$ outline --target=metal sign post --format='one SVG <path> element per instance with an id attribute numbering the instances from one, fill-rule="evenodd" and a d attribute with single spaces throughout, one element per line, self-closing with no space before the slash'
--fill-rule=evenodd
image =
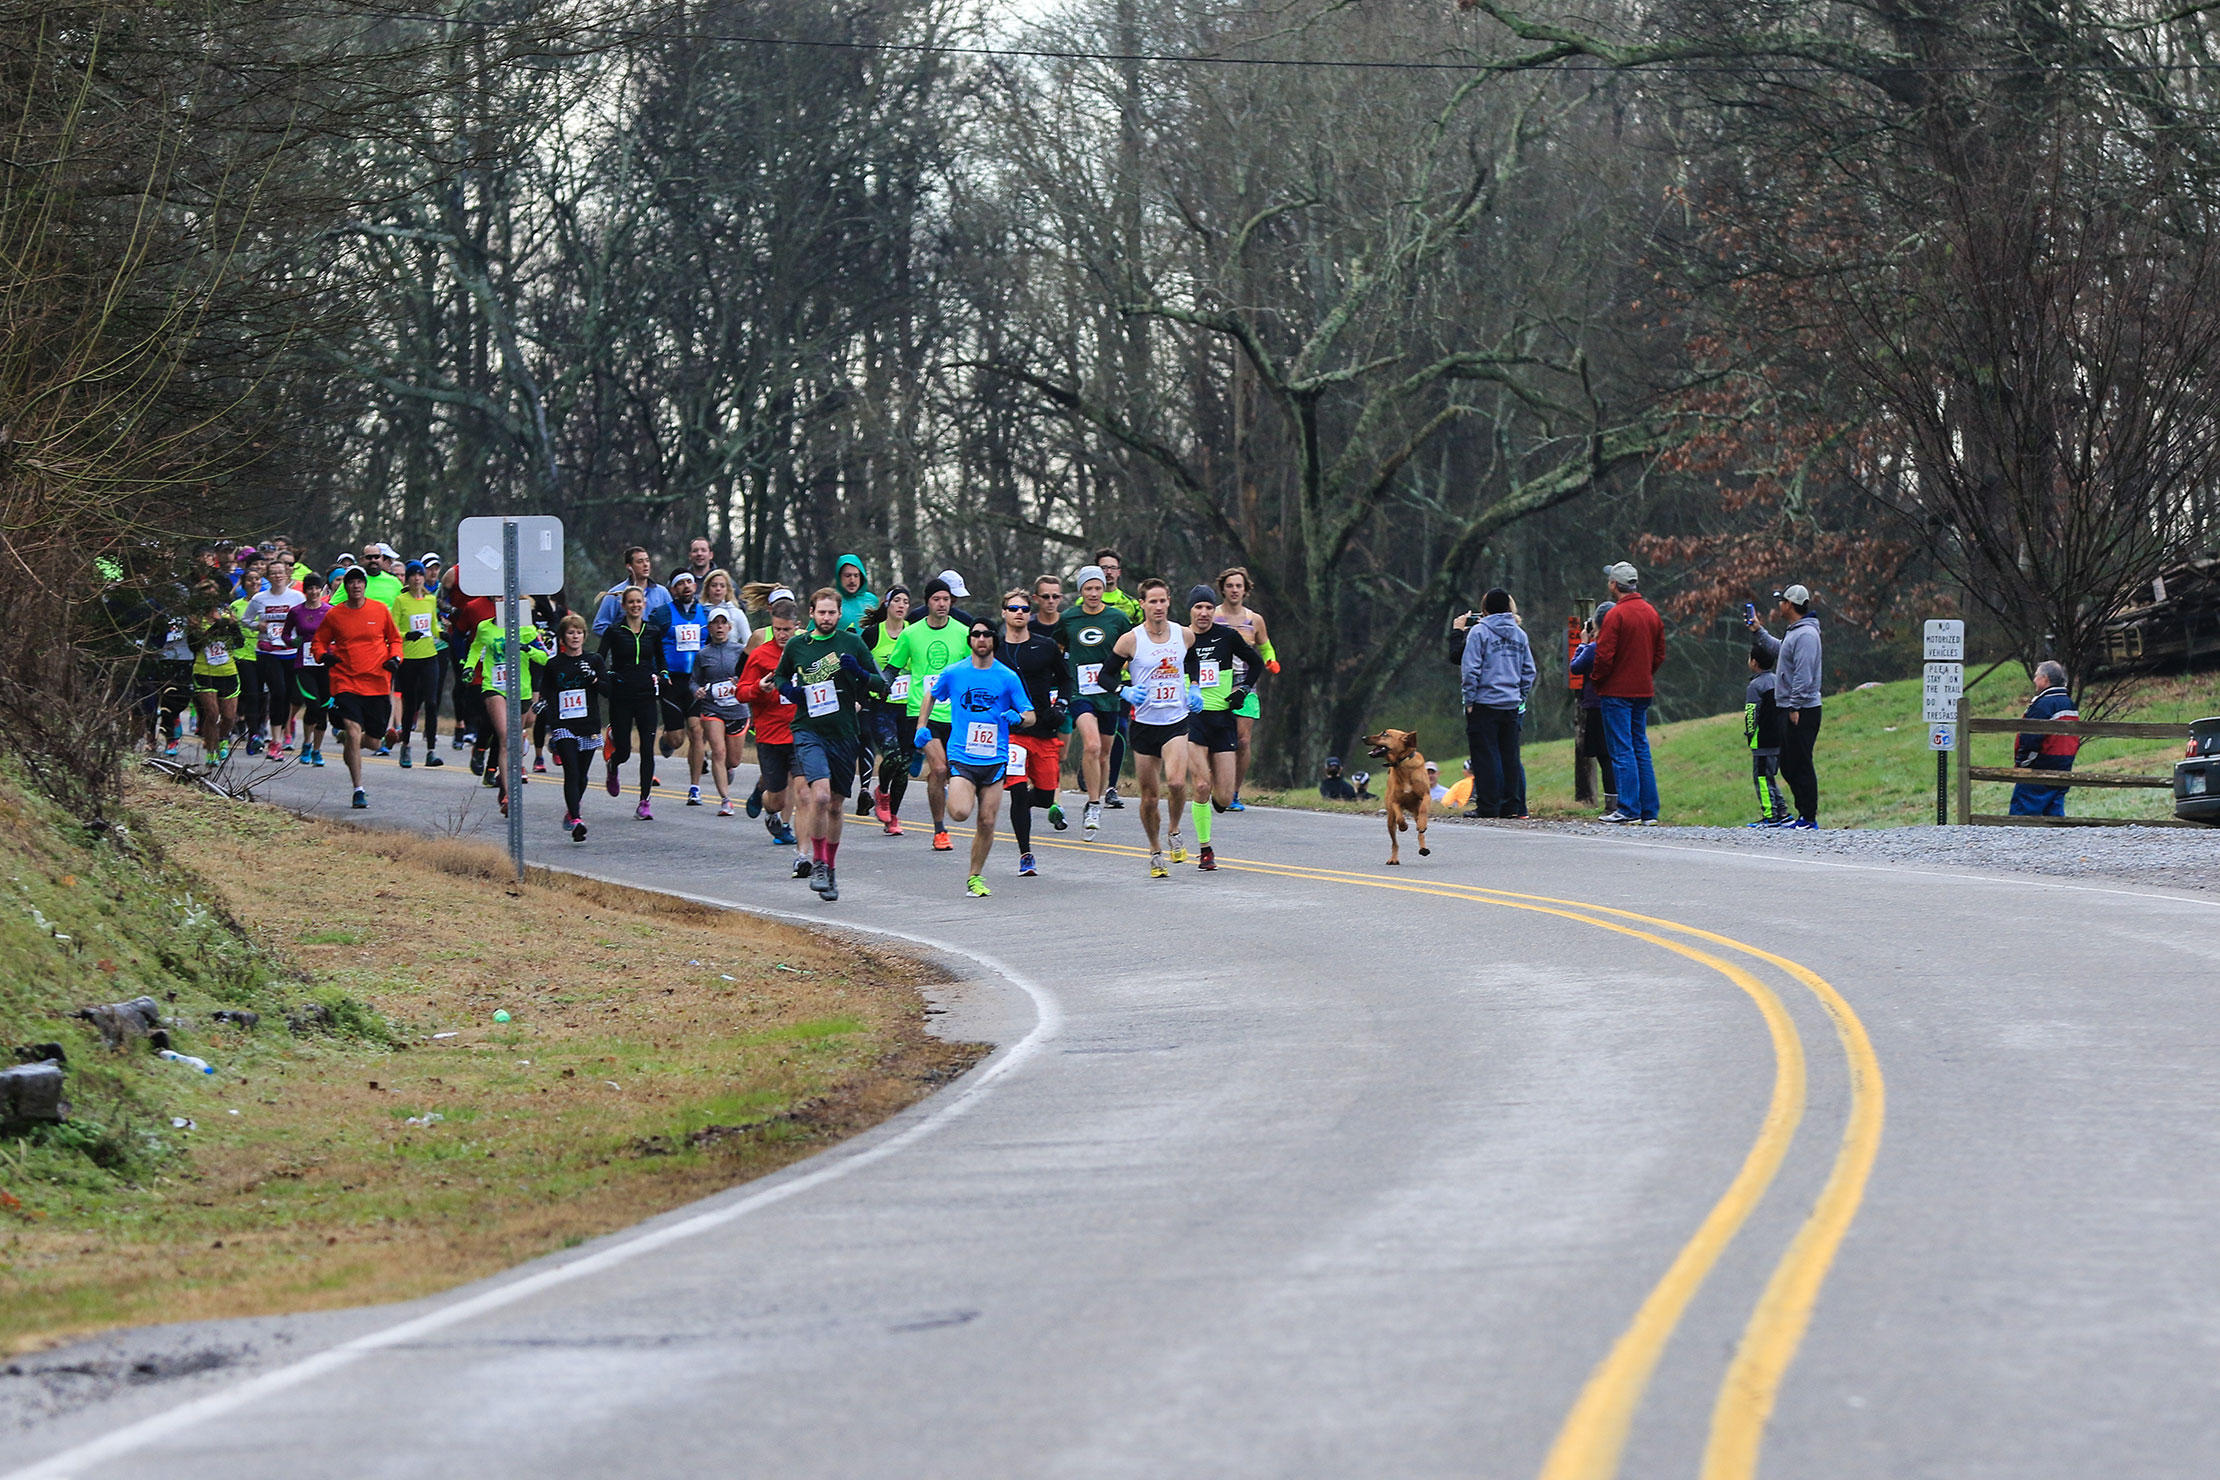
<path id="1" fill-rule="evenodd" d="M 521 762 L 522 737 L 531 729 L 521 711 L 521 680 L 525 658 L 521 648 L 521 600 L 531 596 L 551 595 L 563 588 L 563 522 L 554 516 L 467 517 L 458 530 L 458 582 L 465 595 L 499 597 L 504 639 L 502 685 L 507 714 L 501 761 L 509 804 L 508 825 L 509 849 L 518 882 L 524 878 L 524 829 L 521 790 L 523 774 Z"/>
<path id="2" fill-rule="evenodd" d="M 1964 621 L 1956 619 L 1929 620 L 1924 624 L 1923 720 L 1928 725 L 1930 749 L 1936 754 L 1937 826 L 1948 825 L 1949 756 L 1960 742 L 1957 720 L 1963 701 Z"/>

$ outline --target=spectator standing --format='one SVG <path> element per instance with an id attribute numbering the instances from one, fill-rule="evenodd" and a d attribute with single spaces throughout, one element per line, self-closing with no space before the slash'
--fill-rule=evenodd
<path id="1" fill-rule="evenodd" d="M 1569 671 L 1583 680 L 1577 698 L 1575 746 L 1576 767 L 1583 761 L 1595 762 L 1605 815 L 1618 810 L 1618 797 L 1606 728 L 1602 717 L 1600 691 L 1592 675 L 1597 632 L 1615 604 L 1609 601 L 1600 603 L 1584 627 L 1583 639 L 1570 661 Z M 1592 796 L 1575 800 L 1594 801 Z"/>
<path id="2" fill-rule="evenodd" d="M 1775 659 L 1776 701 L 1785 719 L 1779 767 L 1793 798 L 1797 818 L 1782 825 L 1796 830 L 1817 828 L 1819 792 L 1813 754 L 1822 719 L 1822 646 L 1819 620 L 1811 614 L 1812 598 L 1806 586 L 1793 584 L 1774 592 L 1777 618 L 1788 624 L 1781 639 L 1773 638 L 1753 614 L 1745 623 Z"/>
<path id="3" fill-rule="evenodd" d="M 2023 714 L 2024 720 L 2079 720 L 2078 709 L 2067 688 L 2067 675 L 2061 663 L 2047 660 L 2037 665 L 2034 677 L 2038 690 Z M 2015 738 L 2015 765 L 2021 769 L 2072 771 L 2080 743 L 2079 736 L 2020 732 Z M 2067 788 L 2020 783 L 2015 785 L 2009 804 L 2009 815 L 2064 817 Z"/>
<path id="4" fill-rule="evenodd" d="M 1769 828 L 1785 826 L 1791 819 L 1780 789 L 1779 758 L 1785 724 L 1776 700 L 1775 657 L 1763 644 L 1753 642 L 1747 658 L 1752 676 L 1745 690 L 1744 735 L 1752 756 L 1752 773 L 1761 813 L 1748 827 Z"/>
<path id="5" fill-rule="evenodd" d="M 1613 776 L 1618 785 L 1618 807 L 1600 820 L 1617 823 L 1657 825 L 1661 805 L 1646 731 L 1648 713 L 1654 699 L 1654 676 L 1664 659 L 1666 646 L 1661 617 L 1639 592 L 1637 568 L 1624 561 L 1605 567 L 1612 608 L 1599 625 L 1590 673 L 1609 741 Z"/>
<path id="6" fill-rule="evenodd" d="M 1510 593 L 1497 587 L 1484 594 L 1480 616 L 1468 612 L 1455 623 L 1464 636 L 1460 666 L 1466 728 L 1474 781 L 1469 818 L 1516 818 L 1526 816 L 1519 751 L 1521 711 L 1538 677 L 1528 638 L 1512 613 Z"/>

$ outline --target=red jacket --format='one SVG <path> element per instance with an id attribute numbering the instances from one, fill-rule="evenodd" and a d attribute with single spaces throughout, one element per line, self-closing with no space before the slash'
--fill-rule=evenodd
<path id="1" fill-rule="evenodd" d="M 1666 646 L 1661 616 L 1637 591 L 1621 594 L 1599 630 L 1590 681 L 1595 691 L 1605 698 L 1646 699 L 1654 698 L 1654 675 L 1664 660 Z"/>
<path id="2" fill-rule="evenodd" d="M 791 725 L 797 707 L 779 695 L 776 689 L 767 686 L 767 680 L 779 664 L 783 647 L 773 636 L 767 636 L 751 650 L 736 681 L 738 698 L 750 705 L 752 723 L 758 744 L 791 744 L 793 740 Z"/>

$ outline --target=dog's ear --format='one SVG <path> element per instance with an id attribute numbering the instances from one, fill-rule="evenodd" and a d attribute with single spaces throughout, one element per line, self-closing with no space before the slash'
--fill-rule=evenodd
<path id="1" fill-rule="evenodd" d="M 1414 731 L 1405 732 L 1404 741 L 1407 748 L 1413 751 L 1417 750 L 1418 732 Z"/>

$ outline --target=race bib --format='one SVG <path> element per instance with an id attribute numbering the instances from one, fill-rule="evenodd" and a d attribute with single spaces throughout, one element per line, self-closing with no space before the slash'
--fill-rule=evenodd
<path id="1" fill-rule="evenodd" d="M 1083 695 L 1098 695 L 1104 692 L 1099 681 L 1103 664 L 1081 664 L 1078 669 L 1079 693 Z"/>
<path id="2" fill-rule="evenodd" d="M 227 645 L 220 643 L 210 643 L 204 650 L 204 661 L 210 666 L 219 667 L 230 661 L 231 655 Z"/>
<path id="3" fill-rule="evenodd" d="M 829 679 L 806 684 L 804 690 L 806 713 L 813 718 L 831 715 L 838 709 L 838 697 L 836 683 Z"/>
<path id="4" fill-rule="evenodd" d="M 566 689 L 560 691 L 558 697 L 558 717 L 564 719 L 580 719 L 585 717 L 587 709 L 587 692 L 583 689 Z"/>
<path id="5" fill-rule="evenodd" d="M 1217 687 L 1220 676 L 1220 665 L 1214 660 L 1199 660 L 1198 686 L 1205 690 L 1213 690 Z"/>
<path id="6" fill-rule="evenodd" d="M 272 615 L 266 614 L 263 620 L 263 627 L 266 639 L 274 645 L 282 645 L 282 641 L 285 623 L 285 617 L 283 613 Z"/>
<path id="7" fill-rule="evenodd" d="M 321 661 L 315 654 L 311 645 L 304 641 L 299 648 L 299 664 L 303 667 L 319 667 L 324 666 Z"/>
<path id="8" fill-rule="evenodd" d="M 182 622 L 173 622 L 167 630 L 165 640 L 166 644 L 175 644 L 184 641 L 185 627 Z"/>
<path id="9" fill-rule="evenodd" d="M 1160 680 L 1151 684 L 1148 691 L 1147 705 L 1154 707 L 1178 704 L 1183 701 L 1180 685 L 1174 680 Z"/>
<path id="10" fill-rule="evenodd" d="M 1013 740 L 1010 745 L 1006 766 L 1006 775 L 1008 780 L 1023 780 L 1027 774 L 1026 762 L 1026 751 Z"/>
<path id="11" fill-rule="evenodd" d="M 888 697 L 890 702 L 906 702 L 910 696 L 911 676 L 905 672 L 895 677 L 890 684 Z"/>
<path id="12" fill-rule="evenodd" d="M 430 634 L 433 629 L 434 617 L 432 613 L 424 612 L 411 614 L 409 630 L 411 635 L 422 636 Z"/>
<path id="13" fill-rule="evenodd" d="M 697 652 L 702 648 L 701 637 L 702 629 L 699 624 L 681 624 L 673 627 L 676 650 L 682 653 Z"/>
<path id="14" fill-rule="evenodd" d="M 504 663 L 496 665 L 489 670 L 487 680 L 488 687 L 506 691 L 509 666 Z"/>
<path id="15" fill-rule="evenodd" d="M 719 704 L 729 704 L 736 701 L 737 684 L 732 680 L 717 681 L 710 685 L 709 692 L 712 701 Z"/>
<path id="16" fill-rule="evenodd" d="M 968 753 L 976 755 L 981 754 L 991 755 L 997 748 L 1000 741 L 999 727 L 991 722 L 973 721 L 967 723 L 965 748 Z"/>

